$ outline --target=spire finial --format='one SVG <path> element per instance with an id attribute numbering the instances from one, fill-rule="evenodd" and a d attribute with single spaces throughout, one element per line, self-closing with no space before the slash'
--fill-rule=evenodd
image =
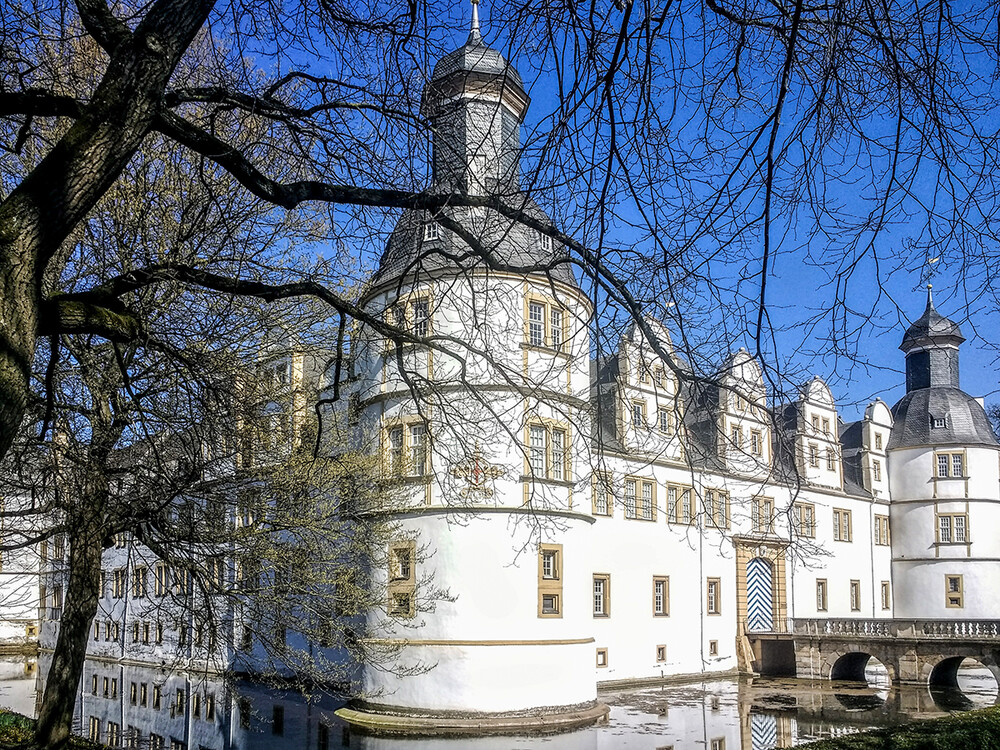
<path id="1" fill-rule="evenodd" d="M 932 311 L 933 307 L 932 284 L 928 282 L 927 287 L 927 309 Z"/>
<path id="2" fill-rule="evenodd" d="M 473 43 L 481 41 L 479 16 L 478 9 L 479 0 L 471 0 L 472 8 L 472 15 L 469 39 L 468 38 L 468 43 Z"/>

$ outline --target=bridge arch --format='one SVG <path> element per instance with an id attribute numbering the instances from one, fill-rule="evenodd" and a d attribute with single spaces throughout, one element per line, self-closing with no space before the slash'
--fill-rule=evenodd
<path id="1" fill-rule="evenodd" d="M 963 659 L 970 658 L 978 662 L 991 673 L 1000 687 L 1000 651 L 984 651 L 977 649 L 959 649 L 947 649 L 951 654 L 943 654 L 938 658 L 929 658 L 924 661 L 921 677 L 929 686 L 950 687 L 958 687 L 957 673 Z"/>
<path id="2" fill-rule="evenodd" d="M 867 682 L 865 671 L 870 659 L 874 658 L 885 667 L 890 682 L 895 682 L 897 678 L 894 666 L 889 660 L 877 654 L 858 649 L 859 650 L 837 650 L 827 655 L 821 673 L 825 679 L 836 680 L 850 680 L 862 682 Z"/>
<path id="3" fill-rule="evenodd" d="M 961 700 L 967 700 L 969 696 L 959 680 L 958 675 L 959 668 L 966 659 L 971 659 L 987 670 L 992 676 L 997 686 L 997 693 L 993 702 L 1000 705 L 1000 664 L 996 658 L 997 654 L 976 654 L 974 655 L 956 655 L 946 656 L 933 665 L 927 678 L 928 686 L 934 694 L 942 689 L 949 690 L 955 695 L 962 694 Z M 979 696 L 980 701 L 985 696 Z M 990 702 L 987 696 L 986 703 Z"/>

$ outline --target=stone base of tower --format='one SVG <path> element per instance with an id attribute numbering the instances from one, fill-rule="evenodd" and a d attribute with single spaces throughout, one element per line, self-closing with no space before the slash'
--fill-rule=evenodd
<path id="1" fill-rule="evenodd" d="M 337 716 L 349 724 L 355 731 L 381 735 L 413 736 L 480 735 L 541 733 L 552 733 L 572 730 L 607 721 L 609 706 L 596 701 L 569 706 L 540 707 L 522 711 L 499 713 L 481 713 L 450 711 L 432 712 L 415 712 L 406 708 L 359 703 L 337 710 Z"/>

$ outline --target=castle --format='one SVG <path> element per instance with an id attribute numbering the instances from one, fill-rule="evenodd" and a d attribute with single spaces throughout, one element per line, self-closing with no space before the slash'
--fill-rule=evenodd
<path id="1" fill-rule="evenodd" d="M 478 205 L 403 213 L 360 304 L 374 323 L 359 327 L 352 343 L 351 423 L 359 436 L 374 437 L 400 503 L 387 513 L 395 532 L 386 550 L 374 550 L 368 575 L 385 591 L 384 606 L 369 614 L 365 637 L 395 654 L 396 666 L 359 667 L 360 699 L 339 713 L 350 724 L 378 731 L 480 730 L 572 727 L 600 720 L 608 710 L 597 701 L 597 687 L 757 669 L 767 655 L 751 642 L 755 634 L 785 633 L 791 620 L 998 620 L 999 541 L 984 531 L 1000 521 L 1000 450 L 981 403 L 959 390 L 960 327 L 937 312 L 928 290 L 926 310 L 902 335 L 907 394 L 894 407 L 876 399 L 858 422 L 842 423 L 830 390 L 819 377 L 806 382 L 791 402 L 775 403 L 756 360 L 742 349 L 731 355 L 711 378 L 697 377 L 672 348 L 668 329 L 652 319 L 637 319 L 610 357 L 593 357 L 594 304 L 578 284 L 565 250 L 534 226 L 552 224 L 539 206 L 519 189 L 520 126 L 530 102 L 517 71 L 483 41 L 475 15 L 468 42 L 437 62 L 421 106 L 434 131 L 432 195 L 463 194 L 485 198 Z M 105 554 L 105 568 L 114 573 L 88 653 L 111 668 L 161 661 L 162 624 L 143 616 L 147 570 L 129 575 L 135 559 L 124 538 Z M 84 676 L 84 693 L 116 693 L 119 678 L 96 672 Z M 186 684 L 171 691 L 180 721 L 196 696 Z M 43 616 L 42 649 L 54 644 L 58 615 Z M 502 217 L 486 199 L 499 198 L 525 221 Z M 134 679 L 132 704 L 146 707 L 146 682 Z M 236 562 L 223 560 L 219 580 L 237 580 Z M 220 671 L 238 649 L 235 625 Z M 99 739 L 104 720 L 93 709 L 91 737 Z M 155 594 L 170 587 L 156 566 Z M 198 716 L 216 701 L 200 692 Z M 49 583 L 52 613 L 63 595 Z M 289 373 L 318 369 L 292 360 Z M 141 596 L 127 602 L 128 581 Z M 84 694 L 79 715 L 92 714 Z"/>
<path id="2" fill-rule="evenodd" d="M 981 403 L 959 390 L 960 327 L 935 311 L 929 288 L 925 312 L 903 333 L 907 394 L 893 408 L 876 399 L 856 423 L 842 423 L 828 386 L 814 377 L 790 403 L 771 403 L 759 365 L 744 349 L 730 356 L 712 379 L 698 379 L 672 350 L 668 330 L 650 319 L 634 323 L 612 357 L 592 360 L 593 303 L 578 285 L 565 254 L 549 237 L 484 207 L 408 211 L 400 218 L 362 303 L 370 314 L 404 326 L 412 337 L 389 339 L 368 328 L 355 344 L 361 430 L 379 435 L 385 466 L 408 501 L 394 516 L 399 536 L 373 574 L 385 584 L 392 625 L 370 623 L 379 640 L 399 647 L 401 663 L 433 667 L 405 678 L 380 669 L 363 671 L 365 700 L 342 715 L 369 728 L 404 728 L 416 721 L 453 728 L 488 719 L 504 725 L 570 725 L 600 718 L 597 686 L 750 669 L 761 661 L 747 637 L 759 632 L 783 632 L 790 618 L 901 619 L 997 618 L 998 541 L 984 532 L 1000 519 L 1000 450 Z M 498 196 L 530 218 L 548 222 L 539 206 L 519 192 L 519 128 L 529 102 L 517 71 L 483 42 L 476 19 L 467 43 L 436 64 L 422 100 L 434 133 L 432 192 Z M 449 599 L 421 607 L 423 581 L 449 592 Z"/>

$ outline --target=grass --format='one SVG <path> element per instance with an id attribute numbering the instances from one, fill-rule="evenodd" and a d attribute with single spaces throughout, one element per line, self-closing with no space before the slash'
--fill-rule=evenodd
<path id="1" fill-rule="evenodd" d="M 812 750 L 1000 750 L 1000 707 L 994 707 L 957 714 L 937 719 L 921 720 L 906 724 L 807 744 L 799 747 Z"/>
<path id="2" fill-rule="evenodd" d="M 9 749 L 17 748 L 25 750 L 36 747 L 33 742 L 33 736 L 35 720 L 21 714 L 4 709 L 0 709 L 0 748 Z M 97 744 L 85 739 L 73 736 L 67 746 L 76 750 L 103 750 L 105 746 Z"/>

